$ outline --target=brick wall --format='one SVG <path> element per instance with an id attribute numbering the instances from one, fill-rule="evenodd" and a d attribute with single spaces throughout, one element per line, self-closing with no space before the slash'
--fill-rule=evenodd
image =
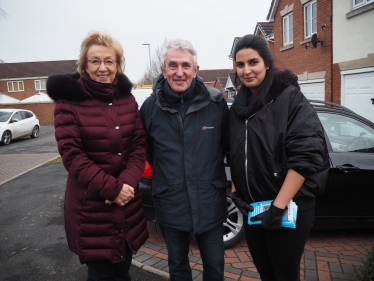
<path id="1" fill-rule="evenodd" d="M 54 113 L 55 103 L 35 103 L 33 104 L 16 104 L 0 105 L 0 108 L 13 108 L 31 110 L 38 118 L 41 126 L 42 125 L 49 125 L 54 123 Z"/>
<path id="2" fill-rule="evenodd" d="M 274 34 L 275 38 L 274 47 L 274 57 L 276 62 L 276 66 L 282 69 L 287 68 L 291 70 L 297 75 L 303 74 L 305 72 L 312 73 L 326 71 L 325 80 L 325 100 L 331 101 L 333 91 L 331 87 L 332 83 L 332 29 L 328 29 L 322 30 L 321 26 L 324 24 L 330 26 L 330 15 L 332 11 L 332 0 L 317 0 L 317 38 L 323 40 L 323 44 L 318 44 L 317 48 L 313 48 L 311 42 L 300 43 L 304 40 L 304 7 L 299 0 L 280 0 L 274 19 Z M 294 4 L 293 13 L 293 47 L 282 51 L 283 43 L 283 18 L 280 13 L 286 6 Z M 307 43 L 310 47 L 308 49 L 304 48 Z"/>
<path id="3" fill-rule="evenodd" d="M 9 81 L 0 81 L 0 93 L 2 93 L 19 100 L 22 100 L 32 96 L 38 93 L 39 91 L 35 90 L 35 80 L 40 80 L 39 78 L 37 79 L 27 79 L 11 80 L 14 81 L 23 81 L 24 87 L 24 91 L 20 92 L 8 92 L 8 88 L 7 83 Z M 43 90 L 41 92 L 45 92 L 47 91 Z"/>
<path id="4" fill-rule="evenodd" d="M 217 80 L 213 87 L 221 91 L 223 91 L 223 89 L 220 84 L 220 82 L 219 84 Z"/>

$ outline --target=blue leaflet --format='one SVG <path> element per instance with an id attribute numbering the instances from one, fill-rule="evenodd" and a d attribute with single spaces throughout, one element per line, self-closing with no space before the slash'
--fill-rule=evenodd
<path id="1" fill-rule="evenodd" d="M 284 215 L 282 219 L 282 227 L 292 228 L 296 228 L 297 211 L 298 207 L 295 203 L 291 200 L 289 204 L 287 206 L 287 211 Z M 261 220 L 252 222 L 250 219 L 254 216 L 255 216 L 269 209 L 271 204 L 272 200 L 268 200 L 266 201 L 262 201 L 249 204 L 254 208 L 253 212 L 249 212 L 248 215 L 248 224 L 251 225 L 261 224 Z"/>

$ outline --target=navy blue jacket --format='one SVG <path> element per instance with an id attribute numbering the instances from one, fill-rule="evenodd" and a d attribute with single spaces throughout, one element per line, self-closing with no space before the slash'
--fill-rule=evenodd
<path id="1" fill-rule="evenodd" d="M 222 93 L 210 95 L 215 89 L 208 89 L 200 79 L 196 79 L 196 83 L 193 99 L 183 119 L 177 109 L 166 102 L 164 95 L 164 84 L 168 82 L 160 75 L 154 85 L 152 94 L 143 104 L 140 110 L 142 119 L 147 135 L 148 146 L 147 157 L 153 169 L 153 178 L 152 191 L 155 207 L 156 220 L 159 224 L 170 228 L 197 233 L 201 233 L 211 229 L 223 223 L 227 216 L 226 190 L 227 182 L 224 166 L 224 158 L 229 149 L 228 143 L 229 139 L 229 111 Z"/>

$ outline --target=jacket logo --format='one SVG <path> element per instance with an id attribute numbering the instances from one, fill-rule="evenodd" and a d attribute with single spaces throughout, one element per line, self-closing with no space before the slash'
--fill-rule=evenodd
<path id="1" fill-rule="evenodd" d="M 203 125 L 202 130 L 214 129 L 214 126 L 204 126 Z"/>

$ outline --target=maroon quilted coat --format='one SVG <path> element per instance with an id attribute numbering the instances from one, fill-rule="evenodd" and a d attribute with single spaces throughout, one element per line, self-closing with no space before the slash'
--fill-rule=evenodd
<path id="1" fill-rule="evenodd" d="M 124 261 L 126 241 L 134 254 L 148 238 L 147 226 L 141 203 L 141 199 L 138 186 L 145 163 L 146 157 L 146 138 L 135 99 L 131 92 L 132 85 L 126 76 L 120 75 L 118 83 L 119 93 L 114 99 L 106 100 L 93 97 L 83 92 L 78 82 L 79 74 L 72 75 L 55 75 L 48 78 L 47 85 L 47 91 L 50 97 L 56 102 L 55 111 L 55 135 L 63 162 L 68 174 L 65 197 L 65 228 L 69 249 L 78 255 L 81 263 L 103 261 L 110 261 L 114 263 Z M 113 200 L 118 196 L 124 182 L 135 188 L 135 198 L 131 200 L 123 207 L 116 204 L 107 205 L 105 199 Z"/>

